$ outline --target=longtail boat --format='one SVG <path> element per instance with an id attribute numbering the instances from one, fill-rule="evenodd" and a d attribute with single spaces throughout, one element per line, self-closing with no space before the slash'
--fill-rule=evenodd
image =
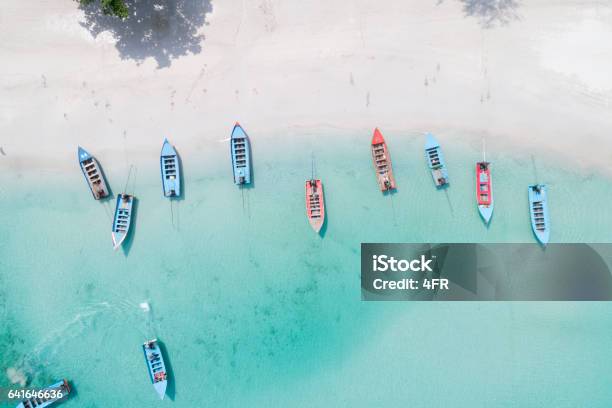
<path id="1" fill-rule="evenodd" d="M 537 239 L 542 245 L 546 245 L 549 241 L 550 233 L 549 213 L 547 199 L 547 189 L 545 184 L 535 184 L 529 186 L 528 190 L 529 206 L 531 219 L 532 229 Z"/>
<path id="2" fill-rule="evenodd" d="M 91 155 L 86 150 L 79 146 L 78 149 L 78 158 L 80 167 L 94 198 L 98 200 L 109 196 L 109 190 L 100 166 L 96 159 Z"/>
<path id="3" fill-rule="evenodd" d="M 134 196 L 123 193 L 118 195 L 117 198 L 112 231 L 113 246 L 115 250 L 123 243 L 128 234 L 131 223 Z"/>
<path id="4" fill-rule="evenodd" d="M 485 224 L 489 224 L 493 212 L 494 206 L 492 188 L 492 181 L 490 171 L 490 163 L 485 161 L 476 163 L 476 194 L 479 212 Z"/>
<path id="5" fill-rule="evenodd" d="M 181 194 L 181 177 L 179 165 L 179 161 L 177 153 L 173 146 L 169 143 L 167 139 L 164 140 L 160 156 L 161 175 L 163 191 L 165 197 L 179 197 Z"/>
<path id="6" fill-rule="evenodd" d="M 393 172 L 391 159 L 384 137 L 378 128 L 375 128 L 371 144 L 373 162 L 376 173 L 377 181 L 382 192 L 389 191 L 397 188 Z"/>
<path id="7" fill-rule="evenodd" d="M 157 339 L 153 339 L 146 342 L 142 345 L 142 348 L 147 366 L 147 370 L 151 381 L 160 399 L 164 399 L 167 386 L 167 373 L 163 357 Z"/>
<path id="8" fill-rule="evenodd" d="M 306 204 L 306 211 L 309 222 L 315 232 L 319 233 L 325 221 L 325 209 L 323 187 L 321 180 L 312 178 L 311 180 L 307 180 L 305 184 Z"/>
<path id="9" fill-rule="evenodd" d="M 230 151 L 235 185 L 251 184 L 251 157 L 249 137 L 237 121 L 231 134 L 230 143 Z"/>
<path id="10" fill-rule="evenodd" d="M 448 173 L 442 151 L 439 144 L 433 135 L 428 133 L 426 137 L 425 150 L 425 154 L 429 169 L 430 169 L 436 187 L 441 188 L 449 184 Z"/>
<path id="11" fill-rule="evenodd" d="M 71 388 L 67 380 L 65 379 L 36 392 L 37 395 L 33 397 L 22 400 L 16 408 L 41 408 L 48 407 L 59 401 L 64 400 L 71 393 Z"/>

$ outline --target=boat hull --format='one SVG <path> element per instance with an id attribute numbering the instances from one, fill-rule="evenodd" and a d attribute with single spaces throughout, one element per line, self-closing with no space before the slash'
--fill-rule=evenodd
<path id="1" fill-rule="evenodd" d="M 112 234 L 113 246 L 115 250 L 119 248 L 125 240 L 129 232 L 131 221 L 134 197 L 127 194 L 121 194 L 117 196 L 116 205 L 112 230 Z"/>
<path id="2" fill-rule="evenodd" d="M 494 207 L 492 187 L 492 181 L 490 169 L 490 163 L 486 162 L 478 162 L 476 165 L 476 196 L 479 212 L 485 224 L 489 223 L 491 219 Z"/>
<path id="3" fill-rule="evenodd" d="M 315 232 L 319 233 L 325 221 L 325 210 L 323 186 L 321 180 L 307 180 L 305 184 L 306 208 L 307 217 L 311 226 Z"/>
<path id="4" fill-rule="evenodd" d="M 234 183 L 238 185 L 245 185 L 251 183 L 251 156 L 250 141 L 246 133 L 239 123 L 235 123 L 230 140 L 230 155 L 232 160 L 232 164 Z"/>
<path id="5" fill-rule="evenodd" d="M 174 147 L 165 138 L 160 155 L 160 167 L 163 193 L 165 197 L 180 197 L 181 193 L 181 177 L 179 159 Z"/>
<path id="6" fill-rule="evenodd" d="M 478 207 L 479 213 L 485 224 L 489 224 L 492 217 L 494 207 L 492 203 L 491 205 L 487 206 L 479 205 Z"/>
<path id="7" fill-rule="evenodd" d="M 537 240 L 544 246 L 548 244 L 550 237 L 550 226 L 548 205 L 547 198 L 547 185 L 537 184 L 535 185 L 530 185 L 528 189 L 529 206 L 532 230 Z"/>
<path id="8" fill-rule="evenodd" d="M 447 186 L 449 183 L 449 178 L 443 154 L 440 145 L 432 134 L 427 134 L 425 146 L 425 157 L 433 179 L 434 183 L 437 188 L 441 188 Z"/>
<path id="9" fill-rule="evenodd" d="M 79 146 L 77 154 L 78 155 L 79 165 L 94 199 L 99 200 L 109 196 L 109 189 L 98 161 L 85 150 Z"/>
<path id="10" fill-rule="evenodd" d="M 167 373 L 163 356 L 161 349 L 156 339 L 153 339 L 146 342 L 142 345 L 142 348 L 150 380 L 153 385 L 156 392 L 161 399 L 164 399 L 167 386 Z"/>
<path id="11" fill-rule="evenodd" d="M 375 128 L 371 144 L 371 148 L 373 163 L 378 184 L 381 191 L 384 192 L 391 191 L 396 189 L 396 182 L 394 177 L 391 158 L 386 142 L 378 128 Z"/>

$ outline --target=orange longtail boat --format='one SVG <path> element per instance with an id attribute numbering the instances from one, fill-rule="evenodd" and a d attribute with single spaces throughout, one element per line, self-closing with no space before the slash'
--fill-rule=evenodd
<path id="1" fill-rule="evenodd" d="M 378 183 L 382 192 L 389 191 L 397 188 L 393 173 L 390 155 L 385 141 L 381 133 L 378 128 L 375 128 L 372 140 L 372 156 Z"/>
<path id="2" fill-rule="evenodd" d="M 311 180 L 307 180 L 305 184 L 306 204 L 306 211 L 309 222 L 315 232 L 319 233 L 325 221 L 325 206 L 324 201 L 323 188 L 321 180 L 312 178 Z"/>

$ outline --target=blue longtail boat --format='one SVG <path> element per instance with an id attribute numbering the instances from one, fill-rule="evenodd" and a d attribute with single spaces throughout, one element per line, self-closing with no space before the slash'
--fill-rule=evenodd
<path id="1" fill-rule="evenodd" d="M 429 169 L 430 169 L 436 187 L 441 188 L 449 184 L 448 173 L 443 155 L 439 144 L 432 134 L 428 133 L 426 136 L 425 150 L 425 154 Z"/>
<path id="2" fill-rule="evenodd" d="M 230 151 L 232 162 L 234 181 L 238 185 L 251 184 L 251 155 L 249 137 L 237 121 L 231 134 L 230 145 Z"/>
<path id="3" fill-rule="evenodd" d="M 64 379 L 39 391 L 36 396 L 24 399 L 20 403 L 16 408 L 41 408 L 48 407 L 59 401 L 65 400 L 71 391 L 71 388 L 67 380 Z"/>
<path id="4" fill-rule="evenodd" d="M 78 145 L 78 158 L 80 167 L 94 198 L 98 200 L 109 196 L 109 190 L 104 177 L 103 173 L 97 160 L 84 149 Z"/>
<path id="5" fill-rule="evenodd" d="M 179 197 L 181 194 L 181 178 L 178 155 L 173 146 L 169 143 L 167 139 L 164 140 L 160 156 L 161 175 L 163 191 L 165 197 Z"/>
<path id="6" fill-rule="evenodd" d="M 142 347 L 150 379 L 157 393 L 162 400 L 164 398 L 167 386 L 167 373 L 161 350 L 156 338 L 143 343 Z"/>
<path id="7" fill-rule="evenodd" d="M 113 244 L 115 251 L 123 243 L 128 234 L 131 223 L 134 196 L 123 193 L 118 195 L 117 198 L 112 231 L 112 236 Z"/>
<path id="8" fill-rule="evenodd" d="M 528 190 L 529 206 L 531 219 L 532 229 L 537 239 L 542 245 L 546 245 L 549 241 L 550 233 L 550 228 L 549 213 L 547 201 L 547 189 L 545 184 L 535 184 L 529 186 Z"/>

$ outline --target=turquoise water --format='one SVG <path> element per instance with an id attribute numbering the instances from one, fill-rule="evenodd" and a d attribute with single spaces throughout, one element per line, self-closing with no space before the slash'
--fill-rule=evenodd
<path id="1" fill-rule="evenodd" d="M 436 191 L 424 165 L 421 136 L 385 134 L 390 148 L 399 189 L 391 198 L 378 192 L 368 146 L 370 135 L 339 135 L 328 132 L 328 136 L 296 134 L 259 139 L 252 134 L 255 187 L 242 191 L 232 184 L 227 143 L 214 143 L 184 155 L 185 199 L 172 205 L 162 197 L 155 155 L 148 166 L 139 166 L 132 188 L 139 200 L 133 238 L 127 251 L 112 252 L 110 228 L 111 203 L 94 202 L 75 163 L 73 172 L 46 171 L 0 175 L 2 200 L 0 204 L 0 365 L 3 369 L 0 385 L 8 385 L 7 368 L 26 374 L 32 385 L 45 385 L 58 378 L 69 378 L 77 391 L 65 407 L 237 406 L 355 406 L 470 407 L 609 406 L 612 399 L 608 373 L 612 362 L 612 308 L 606 303 L 377 303 L 360 301 L 359 250 L 360 242 L 463 241 L 500 242 L 532 242 L 525 191 L 535 177 L 531 158 L 491 153 L 496 209 L 489 230 L 479 220 L 473 197 L 473 163 L 481 157 L 477 146 L 442 140 L 452 183 L 447 192 Z M 537 178 L 549 184 L 553 242 L 611 242 L 612 214 L 604 209 L 612 199 L 610 180 L 598 173 L 571 173 L 554 156 L 536 160 Z M 172 378 L 168 400 L 160 403 L 148 379 L 139 344 L 151 337 L 158 337 L 165 345 Z M 316 153 L 317 175 L 323 179 L 329 222 L 322 238 L 312 233 L 305 216 L 303 189 L 310 172 L 310 152 Z M 127 172 L 125 166 L 104 167 L 115 194 L 124 184 Z M 151 306 L 148 313 L 138 306 L 145 301 Z M 201 154 L 215 161 L 195 160 Z"/>

